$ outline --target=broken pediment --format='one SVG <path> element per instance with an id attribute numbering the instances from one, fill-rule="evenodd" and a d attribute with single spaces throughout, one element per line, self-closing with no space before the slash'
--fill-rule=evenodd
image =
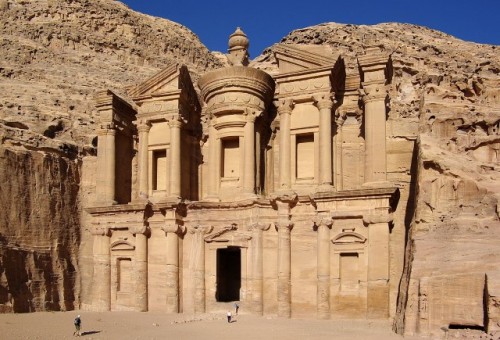
<path id="1" fill-rule="evenodd" d="M 112 251 L 129 250 L 132 251 L 135 249 L 135 246 L 127 240 L 121 239 L 112 243 L 110 248 L 111 248 Z"/>
<path id="2" fill-rule="evenodd" d="M 360 243 L 365 243 L 366 241 L 366 237 L 358 233 L 352 232 L 343 232 L 338 235 L 332 239 L 332 243 L 339 245 L 345 244 Z"/>
<path id="3" fill-rule="evenodd" d="M 142 99 L 149 98 L 166 94 L 170 92 L 176 92 L 180 90 L 194 91 L 191 79 L 187 67 L 183 65 L 174 64 L 169 66 L 145 81 L 131 88 L 128 93 L 134 100 L 139 101 Z"/>
<path id="4" fill-rule="evenodd" d="M 313 69 L 334 65 L 337 59 L 337 58 L 332 55 L 332 52 L 329 46 L 279 44 L 272 47 L 281 74 Z"/>

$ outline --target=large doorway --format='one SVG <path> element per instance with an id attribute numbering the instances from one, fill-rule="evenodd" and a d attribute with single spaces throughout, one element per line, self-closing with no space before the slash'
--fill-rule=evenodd
<path id="1" fill-rule="evenodd" d="M 241 249 L 238 247 L 229 247 L 227 248 L 217 249 L 217 285 L 216 298 L 217 302 L 240 301 L 241 276 Z"/>

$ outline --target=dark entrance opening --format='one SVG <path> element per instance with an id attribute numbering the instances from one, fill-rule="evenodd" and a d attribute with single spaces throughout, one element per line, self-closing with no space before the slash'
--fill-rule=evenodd
<path id="1" fill-rule="evenodd" d="M 241 250 L 237 247 L 227 247 L 229 248 L 217 249 L 217 284 L 216 299 L 218 302 L 239 301 L 240 297 L 241 279 Z"/>

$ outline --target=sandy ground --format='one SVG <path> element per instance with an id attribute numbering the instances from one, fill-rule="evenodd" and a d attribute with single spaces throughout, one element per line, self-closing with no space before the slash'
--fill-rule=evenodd
<path id="1" fill-rule="evenodd" d="M 370 339 L 377 340 L 404 339 L 393 333 L 388 322 L 359 320 L 318 320 L 284 319 L 261 317 L 240 313 L 233 322 L 229 324 L 224 313 L 216 314 L 207 314 L 200 316 L 163 314 L 165 313 L 107 312 L 83 312 L 48 312 L 25 314 L 0 314 L 0 339 L 72 339 L 74 330 L 73 319 L 80 313 L 82 321 L 82 335 L 84 339 L 199 339 L 209 340 L 213 339 L 222 340 L 271 339 L 275 340 L 290 339 Z"/>
<path id="2" fill-rule="evenodd" d="M 451 330 L 446 334 L 441 334 L 424 338 L 420 337 L 403 337 L 392 332 L 389 322 L 368 320 L 324 320 L 282 319 L 267 317 L 261 317 L 240 313 L 232 323 L 228 323 L 224 312 L 213 314 L 195 315 L 127 312 L 107 312 L 103 313 L 93 312 L 75 311 L 73 312 L 52 312 L 17 314 L 0 314 L 0 340 L 49 339 L 77 339 L 73 335 L 74 330 L 73 319 L 80 313 L 82 321 L 82 340 L 99 339 L 163 339 L 244 340 L 257 339 L 261 340 L 270 339 L 274 340 L 297 339 L 317 340 L 362 339 L 370 340 L 417 339 L 499 339 L 498 335 L 489 336 L 482 332 L 470 330 Z"/>

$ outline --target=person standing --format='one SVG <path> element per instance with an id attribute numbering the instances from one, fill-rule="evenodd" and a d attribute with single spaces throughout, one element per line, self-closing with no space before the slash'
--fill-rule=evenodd
<path id="1" fill-rule="evenodd" d="M 81 320 L 80 315 L 76 315 L 78 316 L 74 319 L 75 333 L 74 331 L 73 336 L 79 336 L 81 335 L 80 331 L 81 327 Z"/>
<path id="2" fill-rule="evenodd" d="M 231 311 L 228 311 L 227 314 L 227 319 L 228 323 L 231 323 L 231 320 L 232 316 Z"/>
<path id="3" fill-rule="evenodd" d="M 235 315 L 238 315 L 239 305 L 236 301 L 234 304 L 235 311 Z"/>

